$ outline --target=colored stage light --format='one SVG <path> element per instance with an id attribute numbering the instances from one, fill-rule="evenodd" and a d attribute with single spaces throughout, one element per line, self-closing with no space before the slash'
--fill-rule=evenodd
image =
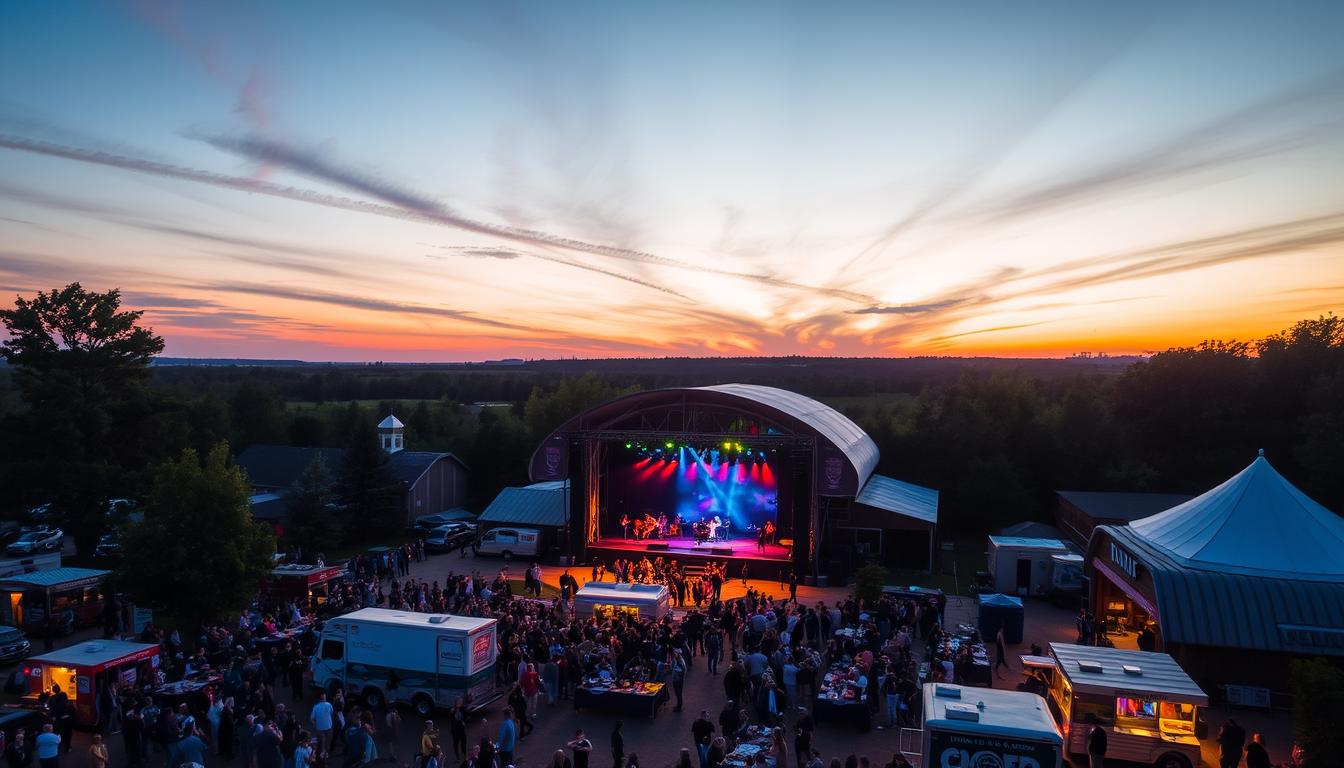
<path id="1" fill-rule="evenodd" d="M 631 449 L 633 446 L 633 444 L 628 442 L 624 445 L 626 449 Z"/>
<path id="2" fill-rule="evenodd" d="M 670 449 L 674 448 L 674 443 L 672 442 L 667 442 L 666 441 L 665 446 L 666 449 Z"/>
<path id="3" fill-rule="evenodd" d="M 732 443 L 730 442 L 726 442 L 723 444 L 723 448 L 725 451 L 733 449 L 732 448 Z"/>

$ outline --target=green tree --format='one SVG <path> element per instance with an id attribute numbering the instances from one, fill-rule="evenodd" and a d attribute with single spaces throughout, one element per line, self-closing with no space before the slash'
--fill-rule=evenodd
<path id="1" fill-rule="evenodd" d="M 123 564 L 120 577 L 136 603 L 164 611 L 187 629 L 245 607 L 270 569 L 276 541 L 266 526 L 253 520 L 248 502 L 249 488 L 243 472 L 230 461 L 227 443 L 218 443 L 202 460 L 193 449 L 184 450 L 179 460 L 166 463 L 158 470 L 143 521 L 127 528 L 123 538 Z"/>
<path id="2" fill-rule="evenodd" d="M 1344 671 L 1324 659 L 1293 659 L 1290 664 L 1290 685 L 1292 690 L 1296 741 L 1304 750 L 1303 768 L 1321 768 L 1338 765 L 1340 755 L 1344 755 L 1344 730 L 1339 727 L 1344 721 Z"/>
<path id="3" fill-rule="evenodd" d="M 579 377 L 563 379 L 553 392 L 545 392 L 538 388 L 532 391 L 524 406 L 524 421 L 534 444 L 542 440 L 569 418 L 599 404 L 636 391 L 637 387 L 619 388 L 592 372 Z"/>
<path id="4" fill-rule="evenodd" d="M 882 589 L 889 579 L 889 575 L 886 568 L 876 563 L 871 562 L 862 566 L 856 571 L 854 593 L 855 597 L 864 601 L 866 605 L 874 605 L 881 597 Z"/>
<path id="5" fill-rule="evenodd" d="M 372 423 L 366 421 L 362 426 L 356 427 L 341 468 L 338 485 L 340 499 L 346 511 L 345 535 L 347 541 L 362 541 L 372 537 L 401 529 L 406 525 L 403 487 L 392 474 L 388 456 L 381 448 L 376 428 Z"/>
<path id="6" fill-rule="evenodd" d="M 307 552 L 315 554 L 329 552 L 341 541 L 343 525 L 342 515 L 343 511 L 337 501 L 333 476 L 321 455 L 316 455 L 296 482 L 286 493 L 288 516 L 285 532 L 285 540 L 290 544 L 300 546 Z"/>
<path id="7" fill-rule="evenodd" d="M 142 312 L 120 310 L 120 291 L 91 292 L 75 282 L 63 288 L 37 294 L 33 299 L 18 297 L 14 308 L 0 311 L 0 317 L 8 336 L 0 345 L 0 356 L 14 367 L 16 383 L 28 410 L 16 416 L 9 440 L 20 447 L 6 466 L 11 481 L 31 491 L 30 503 L 51 502 L 56 519 L 72 534 L 81 555 L 90 555 L 105 525 L 105 500 L 111 496 L 140 496 L 148 468 L 183 444 L 185 433 L 163 417 L 170 408 L 165 399 L 147 387 L 149 361 L 164 349 L 163 339 L 139 324 Z"/>

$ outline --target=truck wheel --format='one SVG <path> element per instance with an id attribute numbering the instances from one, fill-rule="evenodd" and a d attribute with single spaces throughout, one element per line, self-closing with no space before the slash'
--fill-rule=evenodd
<path id="1" fill-rule="evenodd" d="M 511 561 L 512 557 L 511 551 L 507 550 L 502 552 L 502 559 L 506 562 Z"/>
<path id="2" fill-rule="evenodd" d="M 430 697 L 424 694 L 417 694 L 412 700 L 412 705 L 416 714 L 423 718 L 427 719 L 433 714 L 434 704 Z"/>
<path id="3" fill-rule="evenodd" d="M 1155 763 L 1155 768 L 1192 768 L 1190 761 L 1183 755 L 1175 752 L 1162 755 Z"/>
<path id="4" fill-rule="evenodd" d="M 384 695 L 378 688 L 370 686 L 363 691 L 362 698 L 367 709 L 379 709 L 383 707 L 385 703 Z"/>

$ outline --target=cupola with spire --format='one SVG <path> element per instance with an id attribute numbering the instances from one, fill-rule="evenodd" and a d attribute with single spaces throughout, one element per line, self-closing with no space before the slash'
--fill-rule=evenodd
<path id="1" fill-rule="evenodd" d="M 396 454 L 404 449 L 404 424 L 394 414 L 390 414 L 378 424 L 378 429 L 380 444 L 383 450 L 389 454 Z"/>

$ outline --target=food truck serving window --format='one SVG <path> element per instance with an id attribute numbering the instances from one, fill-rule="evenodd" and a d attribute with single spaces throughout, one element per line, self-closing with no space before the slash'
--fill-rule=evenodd
<path id="1" fill-rule="evenodd" d="M 604 604 L 595 604 L 593 609 L 594 615 L 600 618 L 606 618 L 609 616 L 629 616 L 638 619 L 640 614 L 638 606 Z"/>
<path id="2" fill-rule="evenodd" d="M 1140 721 L 1145 725 L 1150 724 L 1157 719 L 1158 709 L 1158 702 L 1150 699 L 1119 697 L 1116 700 L 1116 709 L 1115 713 L 1117 721 L 1123 724 L 1127 721 Z"/>
<path id="3" fill-rule="evenodd" d="M 1196 707 L 1190 704 L 1167 702 L 1159 702 L 1158 710 L 1160 729 L 1164 734 L 1179 736 L 1194 736 L 1196 715 Z"/>

